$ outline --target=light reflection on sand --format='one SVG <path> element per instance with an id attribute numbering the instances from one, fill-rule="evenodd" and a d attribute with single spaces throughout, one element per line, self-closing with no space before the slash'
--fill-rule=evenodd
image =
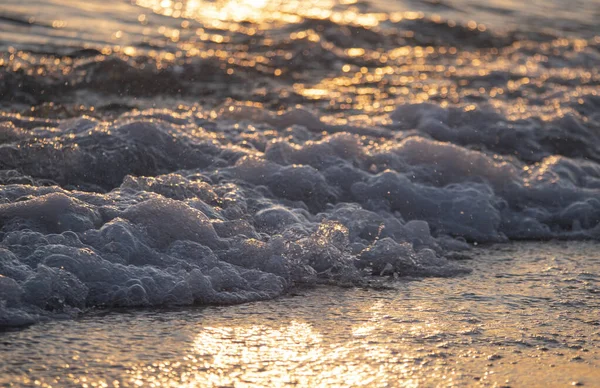
<path id="1" fill-rule="evenodd" d="M 597 347 L 600 307 L 596 296 L 600 285 L 595 270 L 599 263 L 597 243 L 573 242 L 546 242 L 502 245 L 474 252 L 473 273 L 465 277 L 396 282 L 393 289 L 382 291 L 325 287 L 301 291 L 301 295 L 270 301 L 236 306 L 168 311 L 143 311 L 92 316 L 82 320 L 41 324 L 24 331 L 4 334 L 0 355 L 5 362 L 0 367 L 0 384 L 10 381 L 18 385 L 63 386 L 240 387 L 395 386 L 564 386 L 577 383 L 592 387 L 600 378 L 600 354 Z M 32 340 L 37 343 L 36 350 L 31 349 Z"/>
<path id="2" fill-rule="evenodd" d="M 300 295 L 269 301 L 236 306 L 164 311 L 142 311 L 91 316 L 78 321 L 60 321 L 37 325 L 27 330 L 3 334 L 0 355 L 0 383 L 19 386 L 147 387 L 260 387 L 437 386 L 564 386 L 576 383 L 592 386 L 600 379 L 600 355 L 597 348 L 600 307 L 596 296 L 600 285 L 595 270 L 599 263 L 597 243 L 573 242 L 546 242 L 502 245 L 474 252 L 473 273 L 465 277 L 396 282 L 393 289 L 380 291 L 326 287 L 302 291 Z"/>
<path id="3" fill-rule="evenodd" d="M 585 297 L 585 290 L 598 283 L 596 279 L 579 284 L 572 282 L 599 260 L 592 253 L 596 244 L 578 243 L 511 244 L 480 252 L 474 261 L 475 273 L 465 278 L 441 279 L 396 284 L 395 291 L 375 291 L 320 289 L 302 296 L 269 302 L 223 309 L 203 317 L 184 359 L 188 366 L 174 367 L 187 371 L 185 382 L 173 371 L 152 377 L 139 372 L 134 378 L 142 382 L 155 381 L 164 386 L 233 386 L 237 387 L 394 386 L 528 386 L 545 382 L 556 384 L 593 384 L 600 376 L 600 360 L 593 338 L 600 334 L 593 328 L 598 311 L 597 301 Z M 545 280 L 554 273 L 552 285 Z"/>

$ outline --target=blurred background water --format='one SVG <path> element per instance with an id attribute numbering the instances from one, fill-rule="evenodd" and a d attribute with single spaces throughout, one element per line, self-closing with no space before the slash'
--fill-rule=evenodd
<path id="1" fill-rule="evenodd" d="M 597 59 L 599 3 L 595 0 L 560 1 L 540 0 L 526 2 L 503 0 L 481 2 L 461 0 L 449 1 L 278 1 L 256 0 L 222 1 L 174 1 L 152 0 L 124 1 L 6 1 L 0 3 L 0 49 L 5 52 L 0 60 L 4 89 L 0 104 L 18 112 L 51 104 L 75 107 L 82 103 L 82 110 L 90 115 L 90 108 L 120 102 L 122 95 L 141 99 L 136 105 L 129 98 L 125 105 L 175 107 L 179 101 L 190 105 L 201 100 L 203 106 L 217 106 L 227 98 L 261 103 L 270 108 L 282 109 L 299 104 L 314 106 L 323 115 L 342 111 L 344 119 L 364 113 L 387 113 L 403 102 L 436 101 L 446 103 L 484 102 L 505 110 L 509 118 L 525 118 L 532 115 L 566 113 L 564 100 L 597 93 Z M 157 98 L 173 100 L 168 104 L 157 102 Z"/>
<path id="2" fill-rule="evenodd" d="M 573 1 L 547 0 L 520 1 L 504 0 L 475 1 L 461 0 L 435 0 L 357 1 L 353 0 L 299 1 L 238 0 L 220 1 L 185 0 L 181 1 L 146 0 L 130 1 L 81 1 L 39 0 L 27 2 L 7 0 L 0 7 L 3 18 L 1 26 L 3 34 L 2 39 L 5 46 L 21 44 L 38 44 L 87 46 L 103 48 L 107 45 L 131 46 L 141 48 L 152 39 L 162 40 L 165 30 L 170 28 L 171 38 L 181 30 L 199 26 L 231 28 L 240 23 L 253 23 L 263 29 L 287 23 L 297 23 L 303 18 L 329 19 L 343 24 L 348 23 L 375 26 L 390 19 L 394 20 L 400 18 L 404 12 L 416 12 L 412 17 L 437 16 L 447 21 L 463 24 L 473 21 L 501 31 L 517 29 L 534 32 L 565 33 L 581 37 L 598 35 L 599 2 L 592 0 L 577 0 Z M 182 19 L 189 22 L 182 25 Z"/>

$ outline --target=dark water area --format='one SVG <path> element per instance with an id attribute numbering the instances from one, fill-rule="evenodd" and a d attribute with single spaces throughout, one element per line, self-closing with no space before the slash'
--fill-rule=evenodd
<path id="1" fill-rule="evenodd" d="M 575 277 L 589 290 L 558 309 L 552 319 L 559 339 L 572 335 L 560 320 L 580 306 L 582 317 L 572 328 L 586 332 L 581 348 L 591 349 L 598 310 L 596 245 L 600 237 L 600 7 L 599 1 L 425 0 L 388 1 L 174 0 L 101 1 L 5 0 L 0 4 L 0 328 L 10 329 L 41 325 L 6 338 L 65 327 L 76 330 L 83 315 L 86 326 L 98 311 L 155 308 L 190 306 L 227 306 L 264 301 L 250 306 L 288 306 L 289 295 L 318 286 L 307 302 L 327 286 L 358 287 L 348 291 L 325 291 L 352 299 L 363 290 L 384 289 L 392 309 L 401 309 L 403 294 L 397 290 L 408 278 L 413 289 L 468 287 L 484 272 L 486 288 L 502 283 L 483 262 L 469 263 L 491 244 L 531 239 L 543 262 L 554 260 L 553 249 L 568 240 L 568 256 L 584 269 Z M 548 267 L 537 265 L 542 284 L 570 281 L 565 271 L 572 261 L 560 261 Z M 598 378 L 595 355 L 579 375 L 589 385 Z M 1 383 L 35 381 L 4 363 L 8 377 Z M 489 263 L 502 258 L 502 244 L 485 250 Z M 240 307 L 219 307 L 208 314 L 215 319 Z M 316 380 L 314 384 L 353 385 L 349 380 Z M 517 299 L 512 307 L 530 311 L 529 300 Z M 553 307 L 563 299 L 552 293 L 544 301 Z M 431 307 L 446 320 L 452 319 L 441 306 Z M 4 347 L 8 358 L 24 355 Z M 372 385 L 383 386 L 393 380 L 375 380 Z M 384 368 L 386 379 L 398 371 Z M 165 311 L 167 321 L 177 316 Z M 186 323 L 193 325 L 195 311 Z"/>

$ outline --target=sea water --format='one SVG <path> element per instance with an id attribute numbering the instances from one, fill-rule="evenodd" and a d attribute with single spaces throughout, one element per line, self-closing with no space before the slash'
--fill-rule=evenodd
<path id="1" fill-rule="evenodd" d="M 444 302 L 456 287 L 478 288 L 474 280 L 495 269 L 504 245 L 495 245 L 485 262 L 468 260 L 482 256 L 481 245 L 519 240 L 590 240 L 569 243 L 567 257 L 578 262 L 586 292 L 572 301 L 585 311 L 571 332 L 559 329 L 571 309 L 560 304 L 550 323 L 560 344 L 581 329 L 597 336 L 597 241 L 600 237 L 600 37 L 598 1 L 397 1 L 278 1 L 274 0 L 186 1 L 4 1 L 0 6 L 0 327 L 37 327 L 6 336 L 6 359 L 26 359 L 10 336 L 33 340 L 39 330 L 73 330 L 73 340 L 82 346 L 75 332 L 90 324 L 103 326 L 107 337 L 130 317 L 110 314 L 105 327 L 97 311 L 130 311 L 148 333 L 157 319 L 184 319 L 184 332 L 197 334 L 199 314 L 219 321 L 246 308 L 228 305 L 273 300 L 256 306 L 259 319 L 276 320 L 283 341 L 305 325 L 321 339 L 328 331 L 301 317 L 284 322 L 262 309 L 286 309 L 306 302 L 314 316 L 322 314 L 318 295 L 373 306 L 383 294 L 389 310 L 402 315 L 405 283 L 421 295 L 434 286 Z M 347 371 L 329 381 L 308 363 L 314 384 L 391 384 L 397 371 L 383 367 L 384 381 Z M 47 384 L 61 385 L 52 374 L 19 373 L 6 363 L 6 382 L 34 384 L 36 374 Z M 542 264 L 532 267 L 545 285 L 560 282 L 569 261 L 559 261 L 555 274 Z M 205 305 L 230 306 L 214 309 L 153 312 L 150 321 L 134 309 Z M 239 380 L 213 360 L 221 379 L 213 384 L 264 384 L 266 380 Z M 551 243 L 536 243 L 541 263 L 558 259 Z M 453 313 L 442 303 L 430 308 L 440 320 L 452 321 Z M 486 276 L 481 288 L 502 288 L 501 274 Z M 60 338 L 39 350 L 45 357 L 67 345 Z M 518 297 L 511 306 L 548 317 Z M 589 385 L 598 375 L 591 358 L 583 375 Z M 240 335 L 234 323 L 221 327 L 235 342 Z M 106 383 L 125 380 L 121 372 L 106 372 Z M 455 297 L 467 304 L 474 302 L 467 291 Z M 554 293 L 544 300 L 551 306 L 563 299 Z M 338 356 L 326 368 L 351 362 Z M 519 322 L 508 309 L 502 319 Z M 396 328 L 387 334 L 390 338 L 407 332 Z M 67 384 L 88 384 L 77 376 Z M 285 298 L 318 287 L 303 297 Z M 525 265 L 517 253 L 510 263 Z M 242 354 L 258 345 L 240 345 Z M 353 291 L 338 291 L 336 286 L 355 287 Z M 420 296 L 418 306 L 427 306 L 427 297 Z M 490 304 L 506 303 L 496 297 Z"/>
<path id="2" fill-rule="evenodd" d="M 598 385 L 600 374 L 600 354 L 597 344 L 600 339 L 600 281 L 597 274 L 600 257 L 597 244 L 588 242 L 527 243 L 497 245 L 473 251 L 473 259 L 464 263 L 474 271 L 470 276 L 419 280 L 398 279 L 387 282 L 385 288 L 343 288 L 328 286 L 298 290 L 278 299 L 224 307 L 96 310 L 75 321 L 53 321 L 36 325 L 26 330 L 3 333 L 0 345 L 0 381 L 6 386 L 67 386 L 244 387 L 283 386 L 380 387 L 454 386 L 508 387 Z"/>

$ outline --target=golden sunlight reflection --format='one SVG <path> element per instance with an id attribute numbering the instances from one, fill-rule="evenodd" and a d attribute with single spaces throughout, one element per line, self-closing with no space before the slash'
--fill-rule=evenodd
<path id="1" fill-rule="evenodd" d="M 143 7 L 152 9 L 156 13 L 177 18 L 183 18 L 194 19 L 211 24 L 215 21 L 231 22 L 274 23 L 272 22 L 291 23 L 298 23 L 304 18 L 327 19 L 329 18 L 338 23 L 360 24 L 366 26 L 376 26 L 383 15 L 369 14 L 363 14 L 353 7 L 355 0 L 336 1 L 332 0 L 219 0 L 212 1 L 202 0 L 137 0 L 136 4 Z"/>
<path id="2" fill-rule="evenodd" d="M 218 0 L 214 1 L 192 0 L 185 1 L 161 0 L 137 0 L 137 4 L 143 7 L 150 8 L 155 12 L 168 16 L 204 20 L 210 20 L 215 19 L 223 21 L 238 22 L 248 21 L 257 23 L 277 21 L 288 22 L 298 22 L 300 14 L 317 16 L 330 11 L 333 5 L 332 0 L 289 1 L 255 0 Z"/>
<path id="3" fill-rule="evenodd" d="M 230 325 L 225 322 L 217 325 L 202 327 L 182 362 L 160 362 L 150 368 L 142 366 L 133 368 L 130 372 L 131 382 L 138 385 L 181 387 L 216 386 L 255 387 L 270 386 L 274 387 L 293 386 L 313 387 L 320 386 L 336 387 L 381 386 L 401 382 L 404 387 L 416 387 L 420 381 L 412 376 L 420 367 L 410 356 L 400 353 L 387 346 L 385 340 L 379 340 L 378 335 L 386 324 L 385 305 L 379 301 L 370 306 L 363 306 L 363 312 L 368 318 L 363 321 L 326 328 L 315 322 L 292 320 L 284 324 L 262 320 L 258 316 L 244 325 Z M 374 340 L 365 341 L 365 337 L 370 337 Z"/>
<path id="4" fill-rule="evenodd" d="M 285 386 L 299 384 L 303 386 L 365 386 L 375 382 L 377 378 L 377 370 L 367 363 L 357 362 L 353 354 L 356 350 L 351 344 L 330 343 L 324 339 L 324 334 L 317 332 L 310 323 L 292 321 L 285 326 L 275 327 L 267 325 L 252 325 L 245 327 L 211 327 L 203 328 L 196 338 L 192 352 L 189 357 L 203 360 L 198 363 L 199 371 L 192 385 L 199 383 L 215 386 Z M 372 346 L 368 351 L 372 357 L 380 358 L 383 364 L 390 355 L 377 346 Z"/>

